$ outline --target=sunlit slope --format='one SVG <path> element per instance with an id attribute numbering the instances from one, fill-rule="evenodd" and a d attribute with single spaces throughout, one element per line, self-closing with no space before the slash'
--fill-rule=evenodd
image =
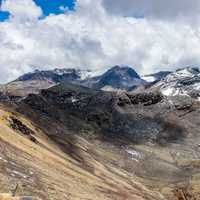
<path id="1" fill-rule="evenodd" d="M 147 189 L 138 182 L 134 180 L 134 176 L 127 173 L 112 166 L 108 167 L 102 162 L 97 161 L 94 157 L 105 153 L 99 147 L 94 148 L 94 145 L 79 136 L 73 138 L 73 140 L 65 141 L 66 145 L 72 148 L 71 152 L 67 152 L 63 151 L 62 146 L 52 140 L 34 124 L 19 114 L 8 111 L 5 107 L 1 107 L 0 116 L 0 162 L 1 166 L 0 171 L 0 192 L 5 193 L 10 193 L 18 186 L 16 195 L 20 196 L 29 195 L 46 199 L 58 200 L 65 199 L 81 199 L 89 199 L 93 200 L 98 199 L 111 199 L 122 200 L 126 199 L 145 200 L 159 200 L 163 199 L 160 194 L 151 191 Z"/>

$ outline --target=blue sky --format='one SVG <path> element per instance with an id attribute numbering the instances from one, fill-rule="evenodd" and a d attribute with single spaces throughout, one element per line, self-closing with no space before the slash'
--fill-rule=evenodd
<path id="1" fill-rule="evenodd" d="M 63 12 L 64 11 L 60 10 L 60 6 L 67 7 L 69 10 L 73 10 L 74 8 L 75 0 L 34 0 L 37 5 L 41 7 L 45 16 L 49 15 L 50 13 L 59 14 Z M 8 12 L 4 12 L 0 11 L 0 21 L 4 21 L 4 20 L 8 19 L 9 15 L 9 13 Z M 0 4 L 2 1 L 3 0 L 0 0 Z"/>

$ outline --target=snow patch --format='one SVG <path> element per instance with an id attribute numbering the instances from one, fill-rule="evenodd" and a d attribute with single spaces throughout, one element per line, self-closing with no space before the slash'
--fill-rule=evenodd
<path id="1" fill-rule="evenodd" d="M 4 162 L 4 163 L 8 163 L 8 161 L 2 157 L 0 157 L 0 160 Z"/>
<path id="2" fill-rule="evenodd" d="M 89 70 L 78 70 L 78 75 L 79 75 L 81 80 L 84 80 L 92 77 L 93 76 L 93 72 Z"/>
<path id="3" fill-rule="evenodd" d="M 132 149 L 126 149 L 125 151 L 127 152 L 131 159 L 132 160 L 137 161 L 135 162 L 139 162 L 139 159 L 143 158 L 142 157 L 140 153 Z"/>
<path id="4" fill-rule="evenodd" d="M 156 78 L 153 76 L 142 76 L 141 78 L 146 81 L 150 83 L 156 81 Z"/>
<path id="5" fill-rule="evenodd" d="M 70 74 L 74 71 L 71 69 L 55 69 L 52 71 L 56 74 L 61 76 L 65 74 Z"/>
<path id="6" fill-rule="evenodd" d="M 193 86 L 194 89 L 196 90 L 200 90 L 200 81 L 199 83 L 195 83 Z"/>
<path id="7" fill-rule="evenodd" d="M 193 76 L 193 73 L 188 69 L 190 68 L 184 68 L 186 69 L 179 70 L 174 74 L 177 74 L 178 76 L 187 77 Z"/>
<path id="8" fill-rule="evenodd" d="M 161 91 L 163 95 L 168 96 L 169 96 L 173 95 L 174 91 L 174 89 L 172 88 L 165 88 L 167 89 L 162 89 Z"/>
<path id="9" fill-rule="evenodd" d="M 80 100 L 73 97 L 71 97 L 71 102 L 74 103 L 79 101 Z"/>
<path id="10" fill-rule="evenodd" d="M 161 92 L 164 96 L 178 96 L 176 95 L 183 96 L 189 96 L 187 90 L 186 90 L 183 88 L 169 87 L 165 87 L 167 88 L 163 88 L 162 87 Z"/>
<path id="11" fill-rule="evenodd" d="M 18 175 L 24 178 L 28 178 L 27 177 L 26 175 L 15 170 L 12 171 L 13 175 Z"/>

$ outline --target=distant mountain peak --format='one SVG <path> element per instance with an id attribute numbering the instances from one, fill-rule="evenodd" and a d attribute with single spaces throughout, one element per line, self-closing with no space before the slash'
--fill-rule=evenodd
<path id="1" fill-rule="evenodd" d="M 32 72 L 27 73 L 19 77 L 16 81 L 21 81 L 40 80 L 50 80 L 56 83 L 58 82 L 67 81 L 71 81 L 82 80 L 88 78 L 92 76 L 92 71 L 88 70 L 84 70 L 72 68 L 56 68 L 52 70 L 41 70 L 37 69 Z"/>
<path id="2" fill-rule="evenodd" d="M 153 86 L 155 88 L 160 88 L 160 90 L 163 95 L 172 97 L 173 96 L 178 96 L 191 97 L 195 99 L 198 99 L 200 96 L 200 91 L 199 93 L 200 87 L 200 72 L 198 68 L 189 67 L 185 67 L 177 70 L 176 71 L 169 74 L 162 80 Z"/>
<path id="3" fill-rule="evenodd" d="M 137 78 L 140 79 L 140 77 L 138 73 L 131 67 L 123 65 L 117 65 L 108 70 L 105 74 L 108 74 L 113 72 L 119 75 L 125 75 L 133 78 Z"/>
<path id="4" fill-rule="evenodd" d="M 138 86 L 144 84 L 145 81 L 141 79 L 137 72 L 132 68 L 128 66 L 124 66 L 116 65 L 108 70 L 103 74 L 100 76 L 96 77 L 91 80 L 91 83 L 93 80 L 92 87 L 96 89 L 113 88 L 113 90 L 118 90 L 116 89 L 123 90 L 128 90 L 131 88 L 137 87 Z M 90 84 L 91 86 L 90 82 L 88 85 Z"/>
<path id="5" fill-rule="evenodd" d="M 198 76 L 200 73 L 199 69 L 197 68 L 190 67 L 187 67 L 178 69 L 174 72 L 173 72 L 166 76 L 165 81 L 166 82 L 179 81 L 186 78 L 191 78 L 195 76 Z"/>

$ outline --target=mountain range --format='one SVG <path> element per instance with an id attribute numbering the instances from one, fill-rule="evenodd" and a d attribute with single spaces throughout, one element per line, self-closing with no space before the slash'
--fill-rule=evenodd
<path id="1" fill-rule="evenodd" d="M 185 68 L 179 69 L 174 72 L 166 71 L 161 71 L 153 74 L 141 76 L 132 68 L 127 66 L 114 66 L 107 71 L 101 75 L 97 76 L 92 76 L 92 71 L 88 70 L 72 69 L 57 69 L 44 71 L 36 70 L 33 72 L 28 73 L 21 76 L 17 79 L 9 83 L 2 86 L 0 90 L 4 93 L 8 92 L 11 96 L 14 89 L 14 96 L 25 96 L 30 93 L 38 93 L 42 89 L 46 89 L 60 83 L 69 83 L 79 85 L 90 88 L 96 90 L 108 91 L 112 92 L 116 91 L 120 92 L 126 91 L 131 92 L 142 91 L 142 87 L 146 91 L 155 90 L 160 91 L 164 95 L 176 95 L 177 93 L 188 94 L 191 96 L 198 98 L 199 82 L 200 73 L 198 68 L 187 67 Z"/>
<path id="2" fill-rule="evenodd" d="M 0 161 L 1 165 L 0 172 L 0 192 L 5 193 L 11 192 L 17 187 L 16 193 L 18 197 L 28 195 L 46 199 L 59 200 L 63 199 L 76 200 L 94 199 L 117 200 L 194 200 L 200 199 L 200 131 L 200 69 L 188 67 L 171 72 L 161 72 L 144 76 L 140 76 L 133 68 L 126 66 L 115 66 L 100 76 L 93 76 L 90 70 L 59 69 L 44 71 L 37 71 L 26 74 L 11 82 L 1 86 L 0 102 Z"/>

